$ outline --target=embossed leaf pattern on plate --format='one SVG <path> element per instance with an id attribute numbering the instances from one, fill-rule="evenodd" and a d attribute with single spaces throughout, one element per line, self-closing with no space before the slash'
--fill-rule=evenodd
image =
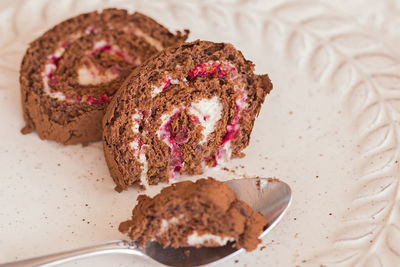
<path id="1" fill-rule="evenodd" d="M 334 236 L 333 248 L 316 256 L 310 260 L 306 260 L 301 263 L 313 265 L 317 263 L 329 266 L 395 266 L 400 260 L 400 218 L 399 185 L 399 132 L 400 62 L 385 44 L 360 26 L 351 29 L 343 26 L 349 19 L 335 17 L 328 12 L 324 14 L 316 14 L 298 21 L 287 42 L 288 54 L 298 64 L 299 58 L 306 57 L 301 63 L 307 66 L 315 79 L 324 83 L 334 84 L 338 92 L 343 95 L 343 101 L 348 115 L 353 117 L 355 132 L 359 134 L 356 150 L 360 153 L 362 174 L 358 188 L 354 194 L 355 198 L 338 231 Z M 309 48 L 309 53 L 304 53 L 305 48 Z M 304 40 L 309 40 L 307 45 Z"/>

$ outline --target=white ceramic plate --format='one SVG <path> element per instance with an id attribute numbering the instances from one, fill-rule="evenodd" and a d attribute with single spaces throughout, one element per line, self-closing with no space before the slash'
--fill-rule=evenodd
<path id="1" fill-rule="evenodd" d="M 108 173 L 100 142 L 85 146 L 63 146 L 53 142 L 41 141 L 35 133 L 24 136 L 18 131 L 23 127 L 18 78 L 19 65 L 28 43 L 53 25 L 71 16 L 105 7 L 123 7 L 132 11 L 137 10 L 151 16 L 171 29 L 190 28 L 192 39 L 231 42 L 256 64 L 256 73 L 269 73 L 275 88 L 268 97 L 257 120 L 245 158 L 232 161 L 227 166 L 232 172 L 214 170 L 204 174 L 224 179 L 240 178 L 246 176 L 275 176 L 289 183 L 293 190 L 293 204 L 281 223 L 266 237 L 255 252 L 242 254 L 222 266 L 232 266 L 396 266 L 400 264 L 400 189 L 398 160 L 400 155 L 400 58 L 396 33 L 398 28 L 399 6 L 395 1 L 366 1 L 338 1 L 333 3 L 336 7 L 329 6 L 327 1 L 222 1 L 174 1 L 123 0 L 119 1 L 66 1 L 33 0 L 29 1 L 5 1 L 0 7 L 0 138 L 0 263 L 94 244 L 123 237 L 117 230 L 118 224 L 129 217 L 139 192 L 133 189 L 119 194 L 113 190 L 114 185 Z M 70 263 L 63 266 L 155 266 L 155 263 L 144 262 L 130 256 L 110 255 Z M 160 185 L 147 192 L 152 195 L 159 191 Z"/>

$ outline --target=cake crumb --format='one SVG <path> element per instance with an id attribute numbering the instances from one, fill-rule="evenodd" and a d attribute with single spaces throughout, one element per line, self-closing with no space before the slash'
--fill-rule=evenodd
<path id="1" fill-rule="evenodd" d="M 265 245 L 264 245 L 260 247 L 260 251 L 264 250 L 266 247 Z"/>
<path id="2" fill-rule="evenodd" d="M 237 173 L 233 170 L 226 167 L 223 167 L 222 170 L 228 172 L 235 174 Z"/>
<path id="3" fill-rule="evenodd" d="M 234 262 L 236 265 L 239 261 L 240 260 L 235 260 Z"/>

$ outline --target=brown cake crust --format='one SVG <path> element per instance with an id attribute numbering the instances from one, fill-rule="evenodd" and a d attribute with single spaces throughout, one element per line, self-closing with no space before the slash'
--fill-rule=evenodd
<path id="1" fill-rule="evenodd" d="M 126 80 L 109 106 L 103 122 L 103 142 L 106 160 L 115 183 L 117 191 L 126 190 L 129 185 L 138 184 L 144 186 L 155 184 L 161 181 L 168 182 L 174 173 L 187 174 L 199 174 L 203 172 L 203 165 L 211 167 L 219 164 L 220 160 L 243 156 L 242 150 L 248 145 L 254 121 L 260 110 L 266 95 L 272 90 L 272 84 L 267 75 L 257 75 L 253 73 L 254 65 L 230 44 L 209 42 L 200 40 L 167 49 L 149 60 L 134 71 Z"/>
<path id="2" fill-rule="evenodd" d="M 200 179 L 195 182 L 187 181 L 176 183 L 163 189 L 159 194 L 152 198 L 145 195 L 139 195 L 138 202 L 132 212 L 132 218 L 120 224 L 119 229 L 122 233 L 126 233 L 133 240 L 142 245 L 147 241 L 155 240 L 162 245 L 175 247 L 196 246 L 221 246 L 211 238 L 199 244 L 190 244 L 188 237 L 196 232 L 200 236 L 205 234 L 234 239 L 236 248 L 244 248 L 249 251 L 254 250 L 260 242 L 258 238 L 267 222 L 265 218 L 244 202 L 237 199 L 235 194 L 227 185 L 212 178 L 207 179 Z"/>
<path id="3" fill-rule="evenodd" d="M 126 10 L 116 9 L 105 9 L 100 13 L 96 11 L 76 16 L 55 26 L 31 43 L 21 63 L 20 78 L 22 107 L 26 126 L 20 131 L 24 134 L 31 133 L 35 128 L 40 138 L 68 144 L 85 143 L 101 140 L 102 132 L 102 119 L 106 107 L 123 80 L 135 67 L 162 49 L 184 41 L 187 37 L 188 31 L 183 34 L 179 32 L 175 35 L 152 19 L 140 13 L 129 14 Z"/>

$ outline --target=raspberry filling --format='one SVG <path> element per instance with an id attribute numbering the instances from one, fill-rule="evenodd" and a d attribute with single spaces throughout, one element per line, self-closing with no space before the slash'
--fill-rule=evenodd
<path id="1" fill-rule="evenodd" d="M 236 69 L 236 68 L 230 64 L 222 63 L 215 61 L 216 62 L 199 63 L 194 69 L 188 73 L 188 77 L 191 78 L 209 76 L 216 74 L 218 78 L 219 77 L 222 78 L 226 77 L 228 72 L 237 70 Z"/>
<path id="2" fill-rule="evenodd" d="M 163 91 L 169 88 L 171 84 L 171 79 L 168 75 L 167 78 L 163 83 L 162 91 Z"/>
<path id="3" fill-rule="evenodd" d="M 90 34 L 97 34 L 98 32 L 97 28 L 93 26 L 89 26 L 85 31 L 85 34 L 89 35 Z"/>
<path id="4" fill-rule="evenodd" d="M 134 64 L 134 60 L 117 46 L 111 44 L 105 41 L 100 41 L 95 44 L 94 48 L 89 54 L 89 56 L 92 56 L 96 54 L 96 53 L 107 52 L 113 55 L 116 55 L 120 57 L 125 61 L 130 64 Z"/>
<path id="5" fill-rule="evenodd" d="M 184 165 L 184 161 L 181 146 L 189 141 L 190 134 L 189 129 L 193 128 L 189 126 L 183 126 L 179 121 L 178 116 L 187 116 L 190 122 L 201 125 L 201 130 L 202 138 L 198 143 L 200 146 L 208 141 L 208 137 L 214 130 L 216 123 L 220 120 L 223 108 L 217 96 L 209 98 L 198 99 L 186 107 L 175 108 L 171 113 L 162 115 L 161 119 L 162 123 L 159 129 L 158 133 L 160 140 L 167 144 L 169 148 L 170 156 L 171 178 L 173 178 L 175 173 L 180 171 Z M 176 118 L 178 119 L 178 123 L 172 124 L 172 121 Z M 185 114 L 181 113 L 185 110 Z"/>
<path id="6" fill-rule="evenodd" d="M 243 112 L 247 106 L 246 98 L 247 100 L 247 94 L 243 87 L 237 88 L 235 85 L 234 90 L 238 95 L 238 96 L 235 102 L 235 113 L 233 117 L 228 124 L 226 128 L 226 133 L 222 140 L 216 153 L 210 158 L 206 158 L 205 160 L 211 160 L 214 162 L 212 166 L 214 167 L 218 165 L 220 160 L 226 157 L 230 157 L 231 152 L 230 145 L 231 141 L 239 136 L 240 132 L 240 123 L 243 116 Z M 202 63 L 198 64 L 193 70 L 188 73 L 188 78 L 191 79 L 198 77 L 204 77 L 211 76 L 215 75 L 220 78 L 229 78 L 229 80 L 233 81 L 241 77 L 233 65 L 216 61 L 217 62 L 212 62 Z"/>
<path id="7" fill-rule="evenodd" d="M 43 74 L 44 92 L 51 96 L 49 97 L 55 98 L 61 100 L 66 100 L 66 99 L 65 95 L 61 92 L 56 91 L 51 89 L 51 87 L 53 87 L 58 83 L 59 79 L 59 77 L 54 76 L 54 73 L 58 66 L 61 57 L 65 51 L 69 44 L 69 43 L 66 42 L 61 45 L 53 54 L 48 57 L 48 60 L 45 66 L 45 69 Z"/>
<path id="8" fill-rule="evenodd" d="M 59 65 L 60 60 L 68 47 L 75 41 L 80 38 L 82 34 L 73 35 L 70 40 L 61 44 L 59 48 L 54 53 L 49 56 L 46 64 L 45 65 L 43 74 L 44 92 L 51 97 L 59 100 L 74 103 L 80 102 L 89 104 L 90 105 L 98 105 L 102 106 L 110 102 L 110 97 L 105 94 L 93 95 L 83 95 L 67 96 L 63 93 L 53 88 L 59 83 L 60 78 L 54 75 L 56 70 Z M 92 66 L 88 68 L 82 68 L 80 74 L 84 74 L 86 82 L 82 85 L 107 82 L 118 77 L 118 68 L 114 66 L 106 71 L 105 75 L 100 75 L 96 67 Z M 93 50 L 89 52 L 88 56 L 90 57 L 96 54 L 105 52 L 119 57 L 129 64 L 138 64 L 140 63 L 138 58 L 134 59 L 116 46 L 104 41 L 100 41 L 95 44 Z M 89 35 L 93 35 L 98 33 L 98 29 L 93 26 L 89 26 L 85 31 L 84 34 Z"/>
<path id="9" fill-rule="evenodd" d="M 174 137 L 171 131 L 171 123 L 173 118 L 178 116 L 183 109 L 181 108 L 175 108 L 171 114 L 164 114 L 161 118 L 162 122 L 163 121 L 158 133 L 159 137 L 162 141 L 168 145 L 170 152 L 170 156 L 171 178 L 173 178 L 176 172 L 178 172 L 183 168 L 184 162 L 182 155 L 181 148 L 180 150 L 180 145 L 188 141 L 189 135 L 188 130 L 184 128 Z"/>
<path id="10" fill-rule="evenodd" d="M 173 79 L 167 74 L 162 82 L 160 86 L 152 86 L 153 90 L 151 93 L 152 98 L 153 98 L 160 93 L 166 90 L 173 84 L 179 84 L 179 80 L 175 79 Z"/>
<path id="11" fill-rule="evenodd" d="M 242 101 L 236 101 L 235 108 L 235 114 L 231 121 L 227 126 L 226 134 L 223 138 L 217 151 L 211 158 L 208 158 L 205 160 L 210 160 L 210 159 L 214 162 L 213 163 L 212 167 L 216 167 L 219 163 L 219 161 L 225 157 L 230 157 L 231 152 L 230 149 L 230 142 L 240 135 L 240 122 L 242 118 L 242 113 L 245 107 Z"/>

